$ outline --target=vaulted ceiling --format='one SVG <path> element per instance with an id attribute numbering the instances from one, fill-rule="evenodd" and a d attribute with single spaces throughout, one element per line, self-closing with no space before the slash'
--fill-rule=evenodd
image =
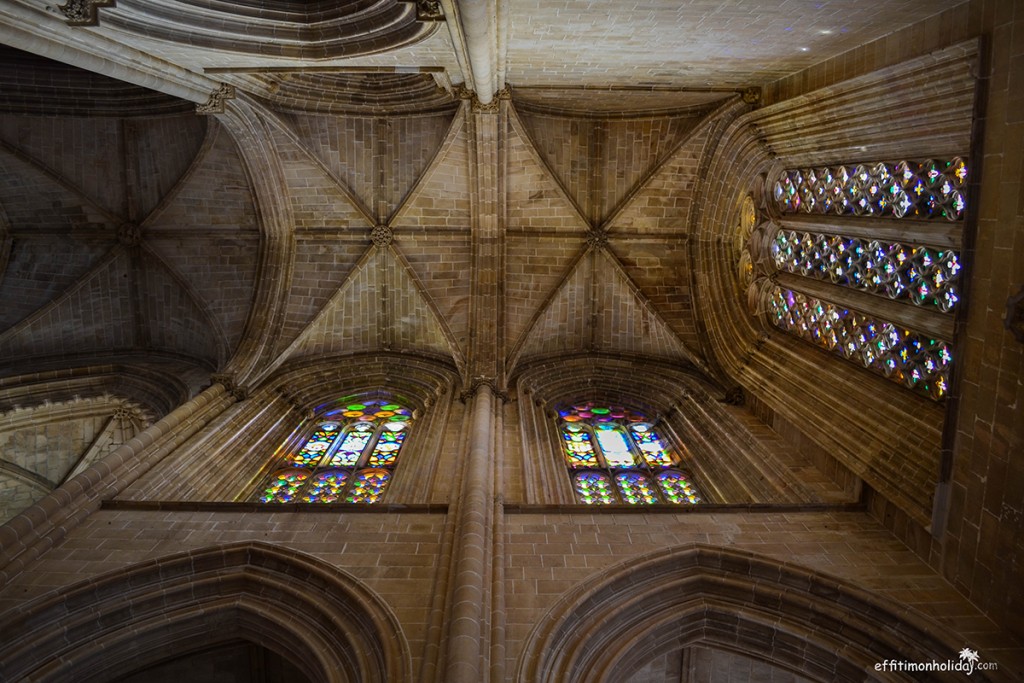
<path id="1" fill-rule="evenodd" d="M 582 351 L 646 357 L 702 367 L 707 360 L 695 311 L 691 232 L 700 211 L 694 195 L 712 131 L 741 107 L 740 95 L 919 18 L 910 0 L 848 10 L 827 2 L 762 2 L 554 5 L 547 3 L 497 3 L 496 12 L 481 15 L 479 2 L 364 0 L 342 3 L 80 0 L 47 14 L 20 0 L 6 6 L 0 74 L 5 94 L 0 106 L 0 298 L 0 354 L 6 374 L 40 365 L 128 357 L 208 373 L 224 369 L 242 347 L 259 348 L 256 376 L 307 356 L 384 351 L 424 354 L 466 371 L 481 334 L 481 307 L 498 307 L 489 345 L 506 378 L 524 361 Z M 497 185 L 501 230 L 498 298 L 480 299 L 479 187 Z M 497 96 L 510 100 L 497 132 L 499 162 L 480 164 L 471 108 Z M 260 130 L 254 143 L 218 116 L 196 117 L 186 99 L 220 112 L 233 96 L 255 108 Z M 261 156 L 272 159 L 277 176 L 263 179 Z M 271 290 L 283 314 L 265 318 Z"/>

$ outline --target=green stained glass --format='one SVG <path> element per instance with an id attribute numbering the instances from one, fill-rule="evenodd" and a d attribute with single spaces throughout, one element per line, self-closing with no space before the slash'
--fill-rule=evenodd
<path id="1" fill-rule="evenodd" d="M 294 502 L 295 494 L 309 476 L 309 472 L 301 469 L 292 468 L 275 472 L 270 478 L 259 500 L 265 503 L 287 503 Z"/>
<path id="2" fill-rule="evenodd" d="M 702 501 L 696 487 L 685 474 L 677 470 L 672 469 L 661 472 L 656 475 L 656 479 L 666 499 L 672 503 L 681 504 L 688 503 L 693 505 Z"/>
<path id="3" fill-rule="evenodd" d="M 623 472 L 616 475 L 615 479 L 622 499 L 629 504 L 653 504 L 659 502 L 656 492 L 647 476 L 636 472 Z"/>
<path id="4" fill-rule="evenodd" d="M 843 166 L 818 169 L 796 169 L 784 171 L 774 185 L 773 194 L 777 209 L 782 213 L 829 214 L 921 219 L 942 218 L 952 221 L 963 220 L 966 208 L 965 194 L 968 169 L 966 162 L 958 157 L 945 162 L 927 161 L 922 162 L 906 161 L 895 163 L 882 162 L 854 167 Z"/>
<path id="5" fill-rule="evenodd" d="M 289 457 L 290 464 L 301 467 L 314 467 L 330 447 L 338 432 L 339 424 L 332 422 L 322 423 L 306 443 L 303 448 Z"/>
<path id="6" fill-rule="evenodd" d="M 590 471 L 584 471 L 574 476 L 574 486 L 580 501 L 586 504 L 612 504 L 615 500 L 610 479 L 605 473 Z"/>
<path id="7" fill-rule="evenodd" d="M 370 457 L 368 464 L 373 467 L 390 466 L 394 465 L 406 434 L 403 423 L 388 423 L 384 427 Z"/>
<path id="8" fill-rule="evenodd" d="M 873 319 L 862 313 L 791 290 L 785 290 L 776 286 L 770 290 L 768 297 L 768 312 L 771 321 L 781 329 L 830 350 L 879 374 L 936 400 L 944 398 L 947 394 L 952 353 L 950 344 L 895 325 L 886 321 Z"/>
<path id="9" fill-rule="evenodd" d="M 961 269 L 958 252 L 951 250 L 932 250 L 924 246 L 906 245 L 896 242 L 866 240 L 838 235 L 831 236 L 778 230 L 770 249 L 775 265 L 781 270 L 879 294 L 894 299 L 907 299 L 916 304 L 933 307 L 943 312 L 950 312 L 960 299 L 959 274 Z"/>
<path id="10" fill-rule="evenodd" d="M 700 500 L 695 488 L 686 478 L 687 489 L 676 483 L 682 475 L 674 467 L 676 461 L 652 424 L 643 415 L 615 405 L 597 405 L 587 402 L 559 409 L 566 462 L 573 474 L 572 483 L 578 500 L 587 504 L 609 504 L 621 501 L 633 504 L 652 504 L 666 501 L 677 504 L 694 503 Z M 663 474 L 667 477 L 665 485 L 660 482 Z"/>
<path id="11" fill-rule="evenodd" d="M 374 503 L 380 498 L 391 478 L 391 473 L 384 469 L 364 469 L 355 473 L 349 493 L 346 498 L 347 503 Z"/>
<path id="12" fill-rule="evenodd" d="M 565 443 L 565 452 L 567 461 L 570 467 L 576 468 L 583 467 L 594 467 L 599 466 L 593 448 L 589 432 L 574 425 L 569 425 L 563 431 L 563 436 Z"/>
<path id="13" fill-rule="evenodd" d="M 289 468 L 276 471 L 267 481 L 255 498 L 266 503 L 308 502 L 313 503 L 372 503 L 380 499 L 390 481 L 405 439 L 413 420 L 413 412 L 399 404 L 377 399 L 343 403 L 324 414 L 341 421 L 321 421 L 301 449 L 284 457 Z"/>
<path id="14" fill-rule="evenodd" d="M 338 501 L 344 489 L 349 476 L 348 472 L 344 470 L 331 470 L 316 474 L 306 489 L 306 493 L 302 497 L 303 502 L 318 503 L 328 503 Z"/>

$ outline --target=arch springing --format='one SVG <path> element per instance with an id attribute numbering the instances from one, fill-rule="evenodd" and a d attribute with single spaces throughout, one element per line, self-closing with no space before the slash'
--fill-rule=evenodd
<path id="1" fill-rule="evenodd" d="M 374 399 L 352 402 L 325 411 L 312 423 L 312 431 L 305 440 L 291 446 L 291 442 L 284 444 L 285 453 L 276 469 L 258 490 L 255 498 L 262 503 L 337 503 L 373 503 L 380 500 L 392 478 L 400 453 L 413 418 L 412 410 L 387 400 Z"/>
<path id="2" fill-rule="evenodd" d="M 605 406 L 587 402 L 559 410 L 559 424 L 563 440 L 563 452 L 577 499 L 584 504 L 695 504 L 701 502 L 701 496 L 690 475 L 677 467 L 677 461 L 659 435 L 654 425 L 642 415 L 618 406 Z"/>

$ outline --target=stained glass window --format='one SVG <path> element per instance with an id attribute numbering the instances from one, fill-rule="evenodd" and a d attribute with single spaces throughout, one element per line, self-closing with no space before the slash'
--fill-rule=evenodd
<path id="1" fill-rule="evenodd" d="M 864 165 L 797 169 L 785 171 L 773 186 L 773 198 L 780 213 L 797 213 L 878 216 L 904 217 L 926 219 L 942 217 L 952 221 L 963 219 L 966 208 L 965 189 L 968 173 L 967 163 L 959 157 L 943 162 L 930 160 L 922 162 L 875 163 Z"/>
<path id="2" fill-rule="evenodd" d="M 779 269 L 885 295 L 893 299 L 908 299 L 916 304 L 932 306 L 944 312 L 951 311 L 959 299 L 959 273 L 961 268 L 958 253 L 953 250 L 942 250 L 890 241 L 866 240 L 836 235 L 811 234 L 779 229 L 771 245 L 772 258 Z"/>
<path id="3" fill-rule="evenodd" d="M 310 503 L 373 503 L 380 500 L 391 480 L 413 416 L 411 410 L 388 400 L 373 399 L 350 402 L 327 408 L 313 425 L 311 434 L 293 448 L 286 446 L 281 469 L 274 472 L 261 487 L 256 497 L 260 502 L 269 503 L 305 502 Z"/>
<path id="4" fill-rule="evenodd" d="M 700 502 L 700 495 L 690 476 L 678 468 L 677 461 L 659 435 L 656 428 L 644 416 L 620 406 L 607 406 L 588 403 L 563 408 L 559 413 L 563 442 L 563 452 L 577 499 L 584 504 L 694 504 Z"/>
<path id="5" fill-rule="evenodd" d="M 844 357 L 858 362 L 876 373 L 937 399 L 946 395 L 953 350 L 948 342 L 931 338 L 861 312 L 776 286 L 769 293 L 768 305 L 770 317 L 776 326 Z"/>

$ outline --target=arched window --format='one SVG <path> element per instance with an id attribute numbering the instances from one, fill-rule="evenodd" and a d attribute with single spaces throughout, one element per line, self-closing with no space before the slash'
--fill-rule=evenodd
<path id="1" fill-rule="evenodd" d="M 379 501 L 392 478 L 400 452 L 413 418 L 412 411 L 398 404 L 385 400 L 363 400 L 328 410 L 313 421 L 310 434 L 303 440 L 284 444 L 285 453 L 278 467 L 257 491 L 256 500 L 266 503 L 289 503 L 294 502 L 317 503 L 373 503 Z"/>
<path id="2" fill-rule="evenodd" d="M 787 170 L 772 185 L 770 195 L 778 220 L 758 227 L 759 236 L 750 242 L 749 259 L 761 265 L 772 281 L 760 283 L 750 304 L 775 326 L 937 400 L 948 393 L 950 366 L 953 356 L 951 315 L 960 299 L 959 229 L 936 227 L 935 221 L 962 222 L 967 206 L 964 196 L 969 167 L 957 156 L 948 161 L 909 161 Z"/>
<path id="3" fill-rule="evenodd" d="M 677 467 L 677 460 L 666 446 L 655 427 L 643 416 L 619 406 L 604 406 L 586 403 L 559 410 L 559 420 L 563 441 L 563 450 L 574 490 L 579 501 L 588 504 L 694 504 L 701 502 L 701 496 L 690 475 Z"/>

